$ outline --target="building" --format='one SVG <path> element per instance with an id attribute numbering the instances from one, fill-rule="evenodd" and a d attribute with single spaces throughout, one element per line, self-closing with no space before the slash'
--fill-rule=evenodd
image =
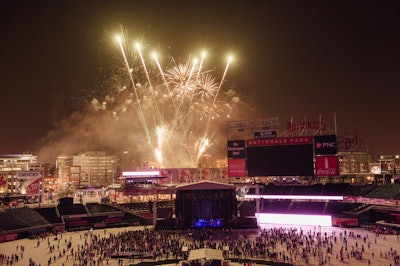
<path id="1" fill-rule="evenodd" d="M 131 171 L 133 170 L 142 168 L 142 154 L 140 150 L 134 149 L 133 150 L 129 150 L 123 151 L 121 155 L 120 156 L 120 170 L 123 171 Z"/>
<path id="2" fill-rule="evenodd" d="M 47 191 L 56 191 L 54 190 L 58 187 L 57 186 L 56 165 L 55 164 L 45 163 L 46 164 L 42 164 L 43 174 L 43 181 L 45 193 Z"/>
<path id="3" fill-rule="evenodd" d="M 37 160 L 37 156 L 30 154 L 5 154 L 0 156 L 0 195 L 2 200 L 8 204 L 14 204 L 21 202 L 26 203 L 24 202 L 32 203 L 39 202 L 43 187 L 43 175 L 41 167 Z"/>
<path id="4" fill-rule="evenodd" d="M 72 166 L 73 165 L 72 156 L 58 156 L 56 162 L 56 170 L 57 184 L 56 188 L 60 188 L 71 182 L 70 177 L 70 166 Z"/>
<path id="5" fill-rule="evenodd" d="M 61 156 L 57 158 L 58 183 L 62 187 L 66 184 L 76 187 L 89 186 L 107 186 L 113 183 L 117 175 L 118 158 L 113 155 L 107 155 L 107 153 L 102 151 L 87 151 L 71 156 Z"/>
<path id="6" fill-rule="evenodd" d="M 37 156 L 30 154 L 2 154 L 4 155 L 0 155 L 0 172 L 4 173 L 5 172 L 20 171 L 39 170 L 37 160 Z"/>
<path id="7" fill-rule="evenodd" d="M 373 161 L 372 156 L 367 152 L 362 151 L 352 152 L 341 151 L 338 152 L 340 173 L 340 177 L 342 182 L 356 183 L 364 184 L 363 183 L 367 182 L 371 175 L 370 166 Z"/>

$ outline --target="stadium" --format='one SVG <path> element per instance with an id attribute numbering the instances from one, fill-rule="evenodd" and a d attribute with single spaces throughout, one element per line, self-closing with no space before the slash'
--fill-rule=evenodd
<path id="1" fill-rule="evenodd" d="M 189 260 L 200 262 L 210 256 L 201 252 L 218 252 L 216 248 L 207 251 L 207 247 L 203 242 L 205 236 L 214 235 L 218 238 L 232 237 L 237 238 L 244 234 L 263 234 L 261 229 L 269 225 L 290 226 L 312 226 L 316 228 L 362 228 L 386 234 L 400 234 L 400 185 L 396 182 L 379 182 L 363 183 L 345 182 L 344 178 L 339 178 L 340 166 L 337 147 L 337 136 L 333 134 L 322 134 L 320 124 L 308 123 L 301 126 L 303 133 L 305 126 L 317 130 L 319 134 L 283 134 L 278 137 L 275 129 L 263 126 L 264 132 L 257 131 L 252 138 L 228 139 L 227 144 L 228 165 L 226 172 L 231 180 L 241 180 L 245 177 L 246 182 L 222 182 L 221 177 L 216 181 L 204 177 L 211 174 L 204 169 L 198 169 L 199 177 L 194 179 L 191 169 L 151 169 L 147 171 L 135 171 L 123 172 L 120 178 L 120 186 L 114 188 L 114 196 L 104 197 L 108 192 L 101 189 L 86 188 L 77 190 L 74 197 L 59 198 L 57 203 L 51 204 L 38 203 L 21 206 L 5 205 L 0 213 L 0 242 L 24 239 L 37 239 L 41 236 L 56 235 L 65 232 L 91 232 L 98 229 L 110 230 L 116 228 L 133 227 L 154 228 L 154 232 L 166 232 L 157 234 L 180 234 L 190 232 L 191 236 L 203 243 L 200 249 L 182 249 L 178 256 L 183 261 Z M 242 257 L 227 246 L 223 253 L 213 254 L 216 265 L 227 259 L 233 261 Z M 153 258 L 154 254 L 134 251 L 126 252 L 115 251 L 108 254 L 109 258 L 129 258 L 137 256 Z M 259 253 L 255 255 L 274 260 L 278 254 Z M 185 181 L 175 185 L 171 185 L 175 179 L 181 180 L 183 175 Z M 117 201 L 117 189 L 124 200 Z M 88 200 L 82 200 L 85 195 L 91 195 Z M 100 195 L 99 200 L 95 200 L 94 194 Z"/>

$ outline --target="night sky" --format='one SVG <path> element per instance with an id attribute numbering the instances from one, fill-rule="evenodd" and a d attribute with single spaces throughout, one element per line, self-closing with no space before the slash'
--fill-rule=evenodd
<path id="1" fill-rule="evenodd" d="M 331 125 L 336 113 L 338 134 L 355 131 L 362 136 L 364 146 L 373 154 L 400 154 L 400 30 L 400 1 L 167 1 L 3 1 L 0 11 L 1 40 L 0 45 L 0 85 L 1 91 L 0 118 L 0 153 L 36 152 L 44 145 L 43 140 L 50 131 L 57 130 L 57 122 L 67 117 L 79 107 L 79 92 L 94 88 L 116 61 L 112 37 L 122 26 L 132 39 L 142 40 L 178 59 L 186 60 L 190 54 L 205 48 L 210 54 L 207 64 L 220 70 L 224 67 L 221 59 L 228 53 L 233 53 L 235 57 L 226 80 L 250 103 L 257 107 L 254 119 L 278 116 L 283 129 L 292 116 L 294 121 L 317 120 L 320 115 Z"/>

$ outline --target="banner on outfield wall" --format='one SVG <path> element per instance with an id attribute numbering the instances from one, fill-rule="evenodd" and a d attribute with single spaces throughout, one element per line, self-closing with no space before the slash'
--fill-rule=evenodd
<path id="1" fill-rule="evenodd" d="M 332 217 L 332 226 L 345 227 L 357 227 L 359 226 L 359 222 L 357 218 L 346 218 Z"/>
<path id="2" fill-rule="evenodd" d="M 4 242 L 13 241 L 18 239 L 18 234 L 16 233 L 10 233 L 6 234 L 0 234 L 0 243 Z"/>
<path id="3" fill-rule="evenodd" d="M 16 173 L 16 181 L 15 179 L 17 193 L 22 194 L 30 195 L 33 194 L 40 194 L 40 187 L 41 175 L 40 171 L 22 171 Z"/>
<path id="4" fill-rule="evenodd" d="M 338 176 L 339 174 L 339 170 L 338 157 L 336 156 L 316 156 L 315 159 L 315 166 L 316 176 Z"/>
<path id="5" fill-rule="evenodd" d="M 228 159 L 228 177 L 242 177 L 246 176 L 246 160 L 244 159 Z"/>

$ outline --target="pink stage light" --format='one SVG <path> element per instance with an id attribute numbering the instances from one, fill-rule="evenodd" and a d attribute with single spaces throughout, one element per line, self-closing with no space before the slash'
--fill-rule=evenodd
<path id="1" fill-rule="evenodd" d="M 303 225 L 326 226 L 332 226 L 332 217 L 328 215 L 312 215 L 290 214 L 283 214 L 261 213 L 256 213 L 256 216 L 258 224 L 271 224 L 294 225 Z"/>
<path id="2" fill-rule="evenodd" d="M 160 176 L 160 172 L 159 170 L 155 170 L 153 171 L 124 171 L 122 174 L 122 176 L 127 177 L 155 177 Z"/>
<path id="3" fill-rule="evenodd" d="M 305 200 L 342 200 L 345 198 L 342 196 L 323 196 L 303 195 L 245 195 L 245 198 L 252 199 L 286 199 Z"/>

